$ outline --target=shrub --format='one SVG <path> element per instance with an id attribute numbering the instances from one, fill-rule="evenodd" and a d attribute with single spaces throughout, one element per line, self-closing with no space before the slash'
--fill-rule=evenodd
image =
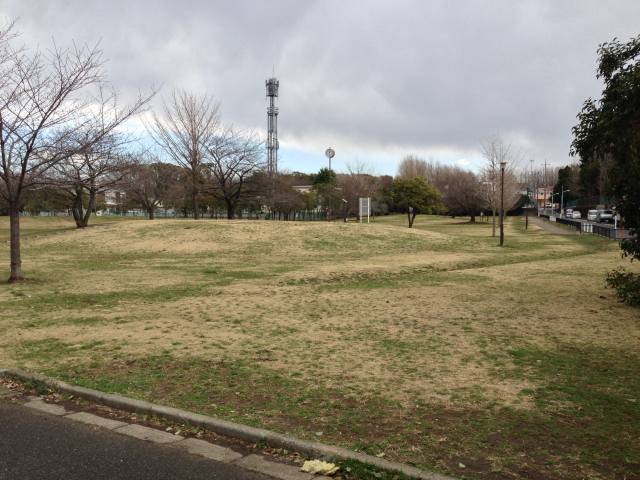
<path id="1" fill-rule="evenodd" d="M 630 305 L 636 306 L 640 306 L 640 274 L 635 274 L 621 268 L 612 271 L 607 275 L 606 282 L 607 286 L 614 289 L 619 299 Z"/>

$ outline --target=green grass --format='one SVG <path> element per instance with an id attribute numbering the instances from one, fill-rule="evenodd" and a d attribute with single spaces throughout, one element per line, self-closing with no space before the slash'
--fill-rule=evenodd
<path id="1" fill-rule="evenodd" d="M 126 319 L 118 318 L 111 320 L 97 316 L 82 316 L 76 317 L 68 316 L 63 319 L 50 319 L 30 320 L 23 323 L 22 327 L 27 329 L 49 327 L 57 325 L 66 325 L 85 326 L 98 325 L 111 322 L 116 323 L 126 323 Z"/>
<path id="2" fill-rule="evenodd" d="M 20 221 L 21 225 L 21 238 L 27 238 L 48 236 L 75 230 L 75 225 L 70 217 L 22 217 Z M 93 217 L 91 220 L 91 227 L 97 227 L 116 224 L 122 221 L 131 221 L 129 219 L 114 217 Z M 8 217 L 0 217 L 0 242 L 9 241 Z"/>
<path id="3" fill-rule="evenodd" d="M 508 219 L 506 247 L 500 249 L 489 224 L 470 224 L 460 219 L 419 216 L 413 230 L 406 229 L 405 217 L 376 218 L 372 224 L 162 220 L 154 222 L 98 221 L 98 226 L 77 232 L 65 219 L 25 219 L 24 267 L 29 279 L 21 284 L 0 286 L 0 363 L 42 372 L 81 385 L 153 401 L 342 446 L 464 478 L 633 478 L 640 469 L 640 385 L 637 376 L 640 366 L 638 311 L 622 305 L 604 287 L 604 272 L 621 262 L 615 243 L 588 235 L 553 236 L 533 227 L 525 232 L 519 219 Z M 356 478 L 395 478 L 365 465 L 348 464 Z M 8 261 L 8 246 L 0 244 L 0 255 Z M 0 275 L 8 275 L 7 261 L 0 263 Z"/>
<path id="4" fill-rule="evenodd" d="M 55 338 L 48 338 L 40 340 L 30 340 L 22 342 L 16 347 L 16 357 L 21 360 L 37 359 L 38 361 L 55 363 L 55 361 L 78 352 L 87 351 L 93 351 L 98 347 L 102 346 L 104 342 L 98 341 L 85 342 L 77 344 L 72 344 L 63 342 Z"/>
<path id="5" fill-rule="evenodd" d="M 85 310 L 92 307 L 109 308 L 121 302 L 135 301 L 140 302 L 167 302 L 182 298 L 201 295 L 210 285 L 204 284 L 195 284 L 191 285 L 173 286 L 142 289 L 75 294 L 66 294 L 56 293 L 41 295 L 36 298 L 25 301 L 19 292 L 17 300 L 3 302 L 7 308 L 20 309 L 28 309 L 33 312 L 43 312 L 50 313 L 57 310 Z M 214 282 L 214 286 L 225 284 L 226 280 Z M 100 322 L 94 318 L 93 324 Z M 82 324 L 82 319 L 77 322 Z M 86 323 L 91 324 L 91 319 Z"/>
<path id="6" fill-rule="evenodd" d="M 176 358 L 170 354 L 132 359 L 104 365 L 97 359 L 86 365 L 68 365 L 46 371 L 68 381 L 103 391 L 120 393 L 185 408 L 234 420 L 253 426 L 267 426 L 311 439 L 334 442 L 375 455 L 385 455 L 403 447 L 417 451 L 441 470 L 473 474 L 488 469 L 494 474 L 518 471 L 523 459 L 546 478 L 561 478 L 581 472 L 585 465 L 602 475 L 635 472 L 640 466 L 640 406 L 638 400 L 640 359 L 620 351 L 604 351 L 593 348 L 564 347 L 556 351 L 533 349 L 509 351 L 516 361 L 510 375 L 532 375 L 540 380 L 540 387 L 522 394 L 532 396 L 538 406 L 536 412 L 497 406 L 485 409 L 435 407 L 417 400 L 411 409 L 377 395 L 364 395 L 354 390 L 313 386 L 269 368 L 257 367 L 249 362 L 223 358 L 216 361 L 196 357 Z M 385 340 L 380 342 L 381 351 L 403 356 L 415 351 L 414 346 L 405 342 Z M 68 346 L 47 342 L 29 346 L 33 355 L 49 356 L 66 351 Z M 399 421 L 403 426 L 402 434 L 393 431 Z M 559 456 L 563 459 L 559 464 L 550 460 Z"/>

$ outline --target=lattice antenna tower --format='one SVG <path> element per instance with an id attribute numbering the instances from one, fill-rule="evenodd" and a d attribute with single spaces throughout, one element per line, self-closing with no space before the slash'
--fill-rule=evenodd
<path id="1" fill-rule="evenodd" d="M 279 83 L 278 79 L 273 77 L 266 80 L 266 94 L 269 104 L 267 109 L 268 125 L 267 150 L 267 164 L 268 174 L 271 176 L 277 174 L 278 162 L 278 152 L 279 146 L 277 130 L 278 108 L 276 105 L 276 98 L 278 97 Z"/>

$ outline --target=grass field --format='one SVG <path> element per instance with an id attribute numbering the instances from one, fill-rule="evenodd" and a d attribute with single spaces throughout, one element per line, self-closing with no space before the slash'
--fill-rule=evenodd
<path id="1" fill-rule="evenodd" d="M 66 218 L 24 219 L 24 268 L 29 280 L 19 285 L 0 285 L 0 365 L 23 367 L 86 386 L 119 393 L 344 446 L 466 478 L 640 478 L 640 311 L 620 304 L 604 285 L 604 273 L 623 262 L 615 243 L 592 236 L 551 235 L 532 225 L 526 233 L 519 218 L 508 221 L 506 248 L 497 247 L 488 224 L 471 225 L 460 219 L 418 216 L 414 230 L 406 229 L 404 217 L 379 218 L 371 225 L 250 221 L 130 220 L 98 220 L 93 227 L 78 232 Z M 0 276 L 8 277 L 8 221 L 0 218 Z"/>

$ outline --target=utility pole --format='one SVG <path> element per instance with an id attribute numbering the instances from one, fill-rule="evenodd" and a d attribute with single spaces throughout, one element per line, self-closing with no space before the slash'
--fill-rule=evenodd
<path id="1" fill-rule="evenodd" d="M 534 204 L 537 209 L 537 191 L 535 187 L 535 183 L 533 173 L 533 167 L 534 159 L 530 159 L 530 179 L 529 184 L 532 190 Z"/>
<path id="2" fill-rule="evenodd" d="M 504 187 L 504 176 L 506 164 L 505 160 L 500 162 L 501 172 L 501 183 L 500 216 L 500 247 L 504 246 Z"/>
<path id="3" fill-rule="evenodd" d="M 496 166 L 497 157 L 494 152 L 494 159 L 491 163 L 492 169 L 492 176 L 490 184 L 491 188 L 491 196 L 492 218 L 492 237 L 495 238 L 496 234 L 496 194 L 495 190 L 496 178 L 495 166 Z"/>
<path id="4" fill-rule="evenodd" d="M 546 215 L 547 203 L 547 178 L 546 169 L 547 163 L 546 159 L 545 159 L 543 171 L 543 211 Z"/>

